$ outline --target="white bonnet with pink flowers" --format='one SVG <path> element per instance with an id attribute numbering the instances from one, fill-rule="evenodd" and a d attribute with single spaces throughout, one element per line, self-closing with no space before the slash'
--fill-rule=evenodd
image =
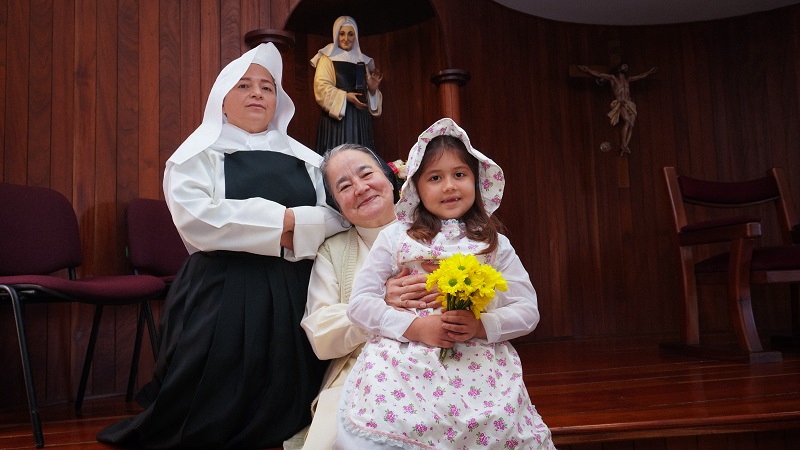
<path id="1" fill-rule="evenodd" d="M 413 222 L 413 214 L 420 201 L 418 192 L 412 181 L 413 175 L 419 168 L 427 146 L 431 139 L 443 135 L 450 135 L 462 141 L 470 154 L 474 156 L 479 162 L 479 172 L 476 177 L 481 199 L 488 214 L 492 214 L 499 206 L 502 199 L 505 182 L 503 171 L 497 164 L 472 146 L 466 132 L 461 128 L 450 118 L 442 118 L 426 129 L 419 137 L 417 142 L 410 151 L 406 169 L 407 177 L 402 189 L 400 198 L 394 208 L 399 221 L 407 223 Z"/>

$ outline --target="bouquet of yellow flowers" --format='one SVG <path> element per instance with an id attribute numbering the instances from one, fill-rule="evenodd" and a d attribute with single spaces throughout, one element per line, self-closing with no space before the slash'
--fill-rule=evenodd
<path id="1" fill-rule="evenodd" d="M 438 268 L 427 276 L 426 287 L 429 291 L 436 285 L 441 295 L 436 299 L 442 301 L 443 310 L 471 310 L 477 320 L 495 294 L 495 290 L 507 291 L 507 284 L 501 273 L 487 264 L 481 264 L 474 255 L 457 253 L 441 261 Z M 443 360 L 449 350 L 444 348 L 440 352 L 440 360 Z"/>

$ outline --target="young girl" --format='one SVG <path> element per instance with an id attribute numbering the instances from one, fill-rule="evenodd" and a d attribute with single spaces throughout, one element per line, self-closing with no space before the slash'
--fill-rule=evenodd
<path id="1" fill-rule="evenodd" d="M 507 238 L 499 233 L 500 222 L 491 215 L 500 204 L 504 185 L 503 171 L 491 160 L 472 147 L 466 133 L 450 119 L 441 119 L 423 132 L 409 154 L 407 180 L 395 209 L 399 220 L 382 231 L 355 280 L 347 317 L 371 334 L 347 380 L 340 402 L 336 449 L 362 449 L 396 447 L 420 449 L 444 448 L 449 449 L 554 449 L 550 432 L 532 404 L 523 381 L 520 359 L 508 340 L 531 333 L 539 319 L 536 294 L 528 275 Z M 458 253 L 471 253 L 501 272 L 509 288 L 497 294 L 477 320 L 471 311 L 397 310 L 383 302 L 385 280 L 407 266 L 415 273 L 430 272 L 434 262 Z M 452 348 L 441 362 L 439 358 L 441 348 Z"/>

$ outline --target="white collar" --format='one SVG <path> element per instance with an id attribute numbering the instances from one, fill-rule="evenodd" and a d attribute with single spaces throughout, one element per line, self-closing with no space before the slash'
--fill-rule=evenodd
<path id="1" fill-rule="evenodd" d="M 384 225 L 374 228 L 369 228 L 356 226 L 356 230 L 359 236 L 369 249 L 373 244 L 381 230 L 387 227 L 396 221 L 396 219 Z"/>

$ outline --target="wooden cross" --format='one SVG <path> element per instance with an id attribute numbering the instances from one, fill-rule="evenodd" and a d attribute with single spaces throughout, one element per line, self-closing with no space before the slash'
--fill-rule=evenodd
<path id="1" fill-rule="evenodd" d="M 609 65 L 605 66 L 598 65 L 586 66 L 593 74 L 580 69 L 578 65 L 569 65 L 569 78 L 593 78 L 600 87 L 611 82 L 615 99 L 610 116 L 616 113 L 611 122 L 614 126 L 620 118 L 620 105 L 630 104 L 633 109 L 631 113 L 623 111 L 623 114 L 632 114 L 635 120 L 635 106 L 630 97 L 628 82 L 618 83 L 619 77 L 614 74 L 613 78 L 604 76 L 606 74 L 610 75 L 623 63 L 618 39 L 611 39 L 609 43 Z M 619 144 L 621 151 L 620 156 L 625 156 L 630 153 L 628 143 L 633 125 L 633 119 L 628 123 L 627 118 L 623 115 L 624 123 L 620 129 Z M 627 158 L 620 158 L 618 166 L 618 188 L 630 188 L 628 169 Z M 633 76 L 632 81 L 650 76 L 656 68 L 637 69 L 629 66 L 627 73 L 638 74 Z M 601 146 L 601 150 L 606 151 L 610 144 L 605 142 Z M 628 101 L 617 102 L 623 98 Z"/>
<path id="2" fill-rule="evenodd" d="M 609 61 L 607 65 L 586 65 L 588 68 L 600 73 L 610 73 L 623 63 L 620 47 L 619 39 L 613 39 L 609 41 Z M 569 65 L 569 78 L 597 78 L 580 70 L 577 64 Z M 629 74 L 636 74 L 646 72 L 650 67 L 629 66 Z M 598 84 L 605 85 L 605 80 L 599 80 Z M 655 74 L 649 77 L 651 79 L 657 79 L 657 75 Z"/>
<path id="3" fill-rule="evenodd" d="M 609 40 L 608 48 L 609 52 L 609 60 L 607 66 L 595 65 L 587 65 L 589 68 L 598 72 L 609 72 L 622 63 L 620 43 L 619 39 L 615 37 Z M 587 78 L 592 76 L 579 70 L 577 65 L 569 65 L 569 76 L 572 78 Z"/>

